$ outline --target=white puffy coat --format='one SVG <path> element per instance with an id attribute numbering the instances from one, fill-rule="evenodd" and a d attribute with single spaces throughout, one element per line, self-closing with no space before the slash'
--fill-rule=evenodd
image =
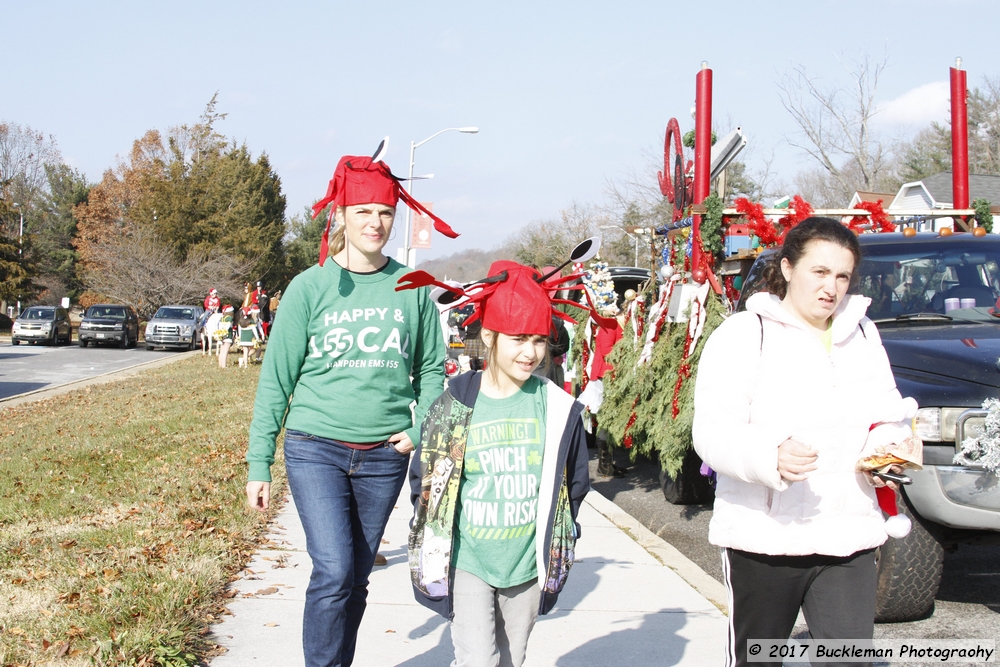
<path id="1" fill-rule="evenodd" d="M 819 339 L 781 306 L 778 297 L 759 292 L 747 300 L 747 311 L 732 315 L 709 337 L 700 360 L 696 380 L 693 434 L 695 451 L 719 474 L 709 539 L 712 544 L 762 554 L 844 556 L 882 544 L 886 538 L 882 516 L 867 477 L 854 471 L 857 460 L 874 452 L 876 446 L 899 442 L 910 434 L 909 421 L 916 409 L 915 400 L 900 397 L 877 328 L 864 315 L 871 300 L 860 296 L 846 296 L 834 314 L 830 354 Z M 787 483 L 777 472 L 777 447 L 790 437 L 818 451 L 817 467 L 804 482 Z"/>

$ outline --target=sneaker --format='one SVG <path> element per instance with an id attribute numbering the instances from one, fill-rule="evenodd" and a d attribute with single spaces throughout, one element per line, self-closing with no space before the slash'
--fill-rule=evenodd
<path id="1" fill-rule="evenodd" d="M 627 473 L 626 469 L 609 462 L 609 463 L 600 462 L 597 467 L 597 474 L 601 477 L 612 477 L 617 478 L 624 477 Z"/>

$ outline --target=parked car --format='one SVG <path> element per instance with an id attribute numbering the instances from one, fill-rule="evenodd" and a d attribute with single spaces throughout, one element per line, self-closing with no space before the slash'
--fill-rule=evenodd
<path id="1" fill-rule="evenodd" d="M 609 267 L 609 271 L 618 299 L 617 298 L 619 308 L 624 308 L 625 292 L 630 289 L 639 292 L 641 287 L 650 279 L 651 273 L 648 269 L 636 267 Z"/>
<path id="2" fill-rule="evenodd" d="M 168 305 L 160 307 L 146 325 L 145 332 L 145 346 L 147 350 L 152 350 L 157 347 L 188 349 L 192 350 L 199 346 L 201 331 L 201 317 L 204 312 L 202 306 L 180 305 Z"/>
<path id="3" fill-rule="evenodd" d="M 19 345 L 22 341 L 34 344 L 43 342 L 55 345 L 63 344 L 67 345 L 71 343 L 72 329 L 67 310 L 57 306 L 32 306 L 24 310 L 12 325 L 12 345 Z"/>
<path id="4" fill-rule="evenodd" d="M 913 483 L 904 487 L 898 501 L 901 512 L 911 517 L 914 527 L 904 539 L 890 539 L 878 550 L 877 621 L 913 621 L 931 613 L 942 576 L 944 549 L 959 543 L 1000 543 L 1000 482 L 981 467 L 954 465 L 953 460 L 965 437 L 983 427 L 986 411 L 982 409 L 983 400 L 1000 395 L 1000 317 L 992 312 L 1000 291 L 1000 236 L 991 234 L 979 238 L 967 233 L 948 236 L 924 233 L 909 238 L 900 233 L 860 235 L 863 254 L 859 284 L 851 290 L 873 299 L 867 314 L 877 326 L 900 393 L 915 398 L 920 408 L 913 422 L 915 432 L 924 442 L 922 471 L 906 470 Z M 763 253 L 751 269 L 737 309 L 743 309 L 747 297 L 762 288 L 761 269 L 770 251 Z"/>
<path id="5" fill-rule="evenodd" d="M 135 310 L 130 306 L 119 304 L 100 304 L 90 306 L 85 313 L 78 332 L 78 339 L 80 347 L 86 347 L 91 343 L 116 343 L 122 348 L 135 347 L 138 341 L 139 330 L 138 325 L 138 317 Z"/>

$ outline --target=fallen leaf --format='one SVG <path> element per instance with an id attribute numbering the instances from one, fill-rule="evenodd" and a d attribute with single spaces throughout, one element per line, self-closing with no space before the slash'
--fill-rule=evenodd
<path id="1" fill-rule="evenodd" d="M 278 623 L 272 622 L 270 623 L 268 623 L 264 624 L 264 627 L 277 627 L 278 625 Z"/>
<path id="2" fill-rule="evenodd" d="M 385 633 L 396 633 L 396 631 L 391 629 L 387 630 L 386 629 Z"/>
<path id="3" fill-rule="evenodd" d="M 278 592 L 278 589 L 273 586 L 258 590 L 256 593 L 258 595 L 270 595 Z"/>

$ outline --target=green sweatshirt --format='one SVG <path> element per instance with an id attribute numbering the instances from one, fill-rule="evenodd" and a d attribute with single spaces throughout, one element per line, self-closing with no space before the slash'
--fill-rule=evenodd
<path id="1" fill-rule="evenodd" d="M 364 274 L 345 271 L 331 258 L 321 267 L 317 264 L 294 278 L 282 298 L 282 312 L 270 334 L 256 395 L 247 457 L 250 481 L 270 481 L 276 438 L 282 426 L 325 438 L 361 444 L 383 440 L 405 430 L 413 442 L 418 443 L 420 426 L 427 408 L 443 392 L 445 347 L 438 312 L 426 288 L 394 292 L 398 278 L 410 270 L 392 259 L 380 271 Z M 416 400 L 415 414 L 411 416 L 410 404 Z"/>

